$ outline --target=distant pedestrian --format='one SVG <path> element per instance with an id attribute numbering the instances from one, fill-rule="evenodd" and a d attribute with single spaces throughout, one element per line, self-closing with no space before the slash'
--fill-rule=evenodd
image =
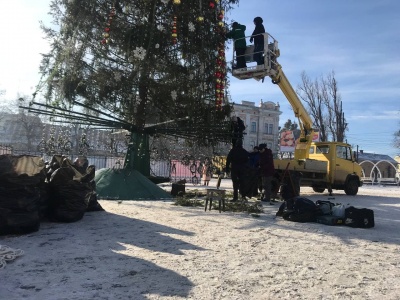
<path id="1" fill-rule="evenodd" d="M 203 165 L 202 170 L 202 175 L 203 185 L 208 186 L 211 178 L 211 172 L 210 163 L 207 159 Z"/>

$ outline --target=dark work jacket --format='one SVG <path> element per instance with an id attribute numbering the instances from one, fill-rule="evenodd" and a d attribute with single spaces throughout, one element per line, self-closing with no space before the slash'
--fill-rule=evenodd
<path id="1" fill-rule="evenodd" d="M 265 29 L 263 25 L 264 24 L 256 24 L 255 28 L 250 39 L 250 42 L 252 42 L 254 38 L 254 45 L 260 44 L 264 44 L 264 36 L 260 34 L 263 33 L 265 33 Z"/>
<path id="2" fill-rule="evenodd" d="M 273 176 L 275 172 L 273 159 L 273 155 L 271 150 L 269 149 L 265 149 L 265 151 L 260 153 L 259 159 L 260 171 L 262 177 L 266 177 Z"/>
<path id="3" fill-rule="evenodd" d="M 235 48 L 246 48 L 246 43 L 245 34 L 246 26 L 244 25 L 239 24 L 234 28 L 227 34 L 227 38 L 230 38 L 234 40 L 235 42 Z"/>
<path id="4" fill-rule="evenodd" d="M 230 151 L 227 157 L 226 164 L 226 168 L 229 169 L 232 164 L 232 168 L 237 168 L 245 166 L 248 162 L 249 154 L 246 150 L 241 147 L 235 147 L 230 150 Z"/>
<path id="5" fill-rule="evenodd" d="M 254 168 L 257 168 L 259 164 L 259 154 L 261 154 L 257 151 L 258 152 L 253 152 L 249 153 L 249 165 Z"/>

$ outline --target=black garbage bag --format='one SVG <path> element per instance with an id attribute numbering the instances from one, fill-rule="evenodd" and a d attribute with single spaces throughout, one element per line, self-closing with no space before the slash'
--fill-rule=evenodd
<path id="1" fill-rule="evenodd" d="M 40 197 L 38 205 L 38 210 L 40 219 L 42 220 L 46 218 L 47 218 L 49 206 L 49 186 L 48 182 L 41 182 L 38 186 Z"/>
<path id="2" fill-rule="evenodd" d="M 15 234 L 25 234 L 33 232 L 38 231 L 40 226 L 40 218 L 37 210 L 35 211 L 12 210 L 10 209 L 0 208 L 0 235 Z"/>
<path id="3" fill-rule="evenodd" d="M 88 194 L 89 199 L 88 200 L 88 206 L 87 211 L 104 211 L 104 210 L 100 204 L 98 202 L 96 190 L 96 183 L 94 179 L 94 174 L 95 174 L 94 170 L 95 170 L 93 165 L 93 171 L 89 171 L 89 173 L 87 173 L 92 175 L 90 176 L 93 176 L 90 182 L 87 183 L 91 191 L 92 192 Z M 87 177 L 87 179 L 90 178 L 92 177 Z"/>
<path id="4" fill-rule="evenodd" d="M 18 156 L 6 155 L 0 155 L 0 234 L 22 234 L 37 231 L 40 225 L 39 207 L 41 202 L 41 195 L 39 185 L 45 181 L 44 163 L 40 157 L 25 155 Z"/>
<path id="5" fill-rule="evenodd" d="M 97 198 L 97 193 L 94 191 L 93 191 L 87 195 L 89 196 L 87 211 L 86 209 L 87 212 L 94 211 L 104 211 L 104 210 L 100 204 L 98 203 Z"/>
<path id="6" fill-rule="evenodd" d="M 85 212 L 88 206 L 89 200 L 88 196 L 92 191 L 88 185 L 79 181 L 73 179 L 75 172 L 70 168 L 66 167 L 62 167 L 53 172 L 50 179 L 49 186 L 49 211 L 48 216 L 49 220 L 60 222 L 75 222 L 83 218 Z"/>
<path id="7" fill-rule="evenodd" d="M 0 186 L 0 207 L 9 209 L 14 210 L 23 210 L 30 211 L 37 210 L 40 198 L 40 192 L 38 188 L 33 186 L 29 186 L 9 185 L 7 188 Z"/>
<path id="8" fill-rule="evenodd" d="M 89 165 L 86 170 L 86 171 L 83 175 L 80 180 L 83 184 L 87 184 L 91 191 L 92 192 L 87 195 L 88 199 L 88 206 L 87 211 L 104 211 L 104 210 L 98 202 L 97 200 L 96 185 L 94 178 L 95 178 L 95 166 L 93 165 Z"/>

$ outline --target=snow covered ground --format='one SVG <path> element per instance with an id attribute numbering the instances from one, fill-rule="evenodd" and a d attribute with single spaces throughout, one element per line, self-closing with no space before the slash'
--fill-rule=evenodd
<path id="1" fill-rule="evenodd" d="M 257 217 L 245 213 L 219 212 L 215 210 L 205 212 L 203 207 L 187 207 L 175 206 L 172 201 L 99 201 L 106 212 L 88 212 L 81 221 L 68 224 L 42 223 L 38 232 L 20 236 L 0 236 L 0 245 L 23 250 L 25 254 L 9 262 L 0 272 L 0 299 L 230 299 L 400 299 L 400 188 L 393 186 L 367 186 L 360 188 L 358 196 L 347 196 L 342 192 L 336 192 L 332 201 L 373 209 L 375 214 L 375 228 L 361 229 L 342 226 L 330 226 L 314 223 L 293 223 L 274 216 L 278 205 L 264 205 L 264 212 Z M 302 195 L 312 200 L 327 199 L 327 194 L 318 194 L 307 188 L 302 188 Z M 222 188 L 231 189 L 230 180 L 223 180 Z M 216 186 L 214 178 L 209 186 Z"/>

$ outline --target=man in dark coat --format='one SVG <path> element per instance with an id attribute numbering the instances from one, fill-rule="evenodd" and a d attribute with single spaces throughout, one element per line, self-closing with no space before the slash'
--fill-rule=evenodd
<path id="1" fill-rule="evenodd" d="M 246 173 L 246 170 L 248 162 L 249 154 L 242 146 L 242 142 L 239 140 L 236 144 L 230 151 L 227 157 L 226 164 L 226 171 L 231 173 L 231 178 L 233 186 L 233 201 L 237 201 L 239 192 L 243 198 L 244 196 L 243 191 L 244 177 Z"/>
<path id="2" fill-rule="evenodd" d="M 257 63 L 257 65 L 261 65 L 264 64 L 263 54 L 264 50 L 264 38 L 263 33 L 265 33 L 265 29 L 263 25 L 263 19 L 260 17 L 256 17 L 253 21 L 255 25 L 255 28 L 250 39 L 251 44 L 252 43 L 254 39 L 254 53 L 253 58 Z"/>
<path id="3" fill-rule="evenodd" d="M 242 121 L 240 117 L 233 116 L 231 119 L 231 125 L 232 143 L 232 147 L 236 147 L 234 146 L 238 143 L 236 142 L 242 142 L 244 133 L 245 127 L 243 120 Z"/>
<path id="4" fill-rule="evenodd" d="M 259 147 L 260 155 L 259 159 L 260 171 L 262 179 L 262 183 L 264 198 L 260 201 L 268 202 L 272 205 L 271 197 L 272 183 L 273 178 L 275 171 L 274 166 L 273 155 L 271 149 L 268 149 L 266 144 L 260 144 Z"/>
<path id="5" fill-rule="evenodd" d="M 246 26 L 238 23 L 239 22 L 234 22 L 232 25 L 232 30 L 228 33 L 227 34 L 227 38 L 233 39 L 234 40 L 234 44 L 236 56 L 236 68 L 245 68 L 247 67 L 245 58 L 246 44 L 245 34 Z"/>
<path id="6" fill-rule="evenodd" d="M 252 185 L 252 191 L 251 196 L 258 196 L 258 191 L 261 186 L 261 178 L 259 174 L 259 148 L 258 146 L 254 146 L 253 150 L 254 151 L 249 153 L 249 166 L 251 167 L 249 171 L 254 181 Z"/>

